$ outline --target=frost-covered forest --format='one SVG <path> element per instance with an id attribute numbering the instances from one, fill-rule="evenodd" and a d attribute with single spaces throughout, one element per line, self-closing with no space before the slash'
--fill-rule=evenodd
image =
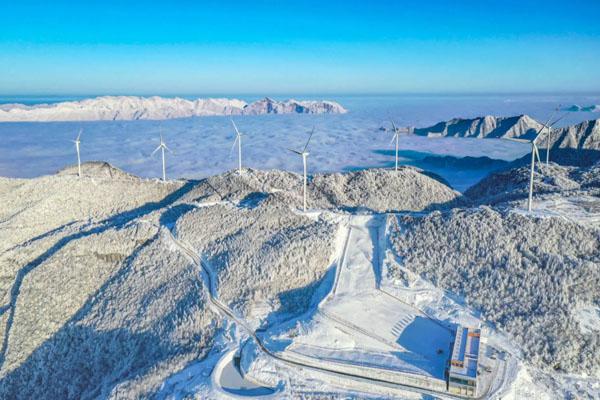
<path id="1" fill-rule="evenodd" d="M 401 259 L 404 266 L 443 288 L 463 296 L 469 305 L 480 310 L 485 318 L 499 328 L 508 332 L 521 345 L 527 360 L 542 368 L 577 373 L 598 371 L 600 364 L 600 341 L 597 332 L 583 332 L 573 315 L 578 305 L 600 305 L 600 232 L 559 218 L 535 218 L 483 206 L 475 209 L 456 209 L 447 213 L 436 212 L 420 218 L 409 216 L 389 216 L 390 239 L 392 247 Z M 398 269 L 392 266 L 391 273 L 401 273 Z"/>
<path id="2" fill-rule="evenodd" d="M 600 363 L 597 331 L 581 324 L 576 311 L 599 305 L 599 230 L 556 217 L 532 217 L 510 210 L 510 202 L 495 207 L 470 208 L 469 202 L 486 202 L 493 190 L 510 187 L 493 183 L 469 200 L 444 184 L 439 177 L 406 166 L 396 171 L 377 169 L 341 174 L 315 174 L 309 180 L 309 207 L 317 209 L 305 215 L 299 211 L 302 203 L 302 176 L 291 172 L 245 169 L 242 177 L 235 171 L 200 180 L 161 181 L 140 179 L 104 163 L 85 163 L 81 179 L 72 167 L 53 175 L 32 179 L 0 179 L 0 247 L 0 337 L 0 398 L 145 398 L 156 393 L 167 379 L 193 362 L 204 359 L 227 329 L 227 320 L 210 308 L 202 273 L 176 242 L 188 244 L 215 271 L 218 297 L 256 328 L 306 311 L 321 283 L 330 284 L 345 218 L 354 212 L 421 211 L 420 216 L 389 216 L 391 245 L 408 267 L 439 286 L 459 294 L 499 328 L 508 332 L 523 348 L 527 360 L 548 370 L 596 372 Z M 567 193 L 597 195 L 597 166 L 585 169 L 552 165 L 543 180 L 549 187 L 544 196 L 553 196 L 573 184 Z M 524 197 L 525 182 L 515 184 L 516 201 Z M 525 172 L 511 170 L 508 180 Z"/>

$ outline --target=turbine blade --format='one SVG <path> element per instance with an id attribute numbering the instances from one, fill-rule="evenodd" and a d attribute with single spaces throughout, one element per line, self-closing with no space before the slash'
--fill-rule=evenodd
<path id="1" fill-rule="evenodd" d="M 535 143 L 531 143 L 533 144 L 533 150 L 535 155 L 537 159 L 539 164 L 541 165 L 541 161 L 538 150 L 537 145 L 536 147 Z"/>
<path id="2" fill-rule="evenodd" d="M 299 155 L 302 155 L 302 152 L 301 152 L 291 149 L 288 148 L 288 150 Z"/>
<path id="3" fill-rule="evenodd" d="M 553 126 L 560 121 L 566 117 L 569 113 L 569 111 L 566 112 L 558 118 L 551 123 L 550 126 L 551 127 Z"/>
<path id="4" fill-rule="evenodd" d="M 80 138 L 83 130 L 81 129 L 80 128 L 76 141 L 79 142 L 80 140 Z"/>
<path id="5" fill-rule="evenodd" d="M 538 139 L 544 128 L 548 128 L 548 125 L 556 113 L 556 110 L 554 110 L 546 122 L 546 123 L 543 124 L 537 132 L 532 142 L 536 143 Z"/>
<path id="6" fill-rule="evenodd" d="M 234 121 L 233 120 L 232 118 L 231 121 L 231 122 L 236 132 L 237 136 L 240 136 L 241 135 Z"/>
<path id="7" fill-rule="evenodd" d="M 163 147 L 159 145 L 151 154 L 151 156 L 154 156 L 155 153 Z"/>
<path id="8" fill-rule="evenodd" d="M 230 151 L 230 155 L 231 155 L 239 138 L 239 135 L 236 135 L 235 139 L 231 147 Z"/>
<path id="9" fill-rule="evenodd" d="M 165 145 L 167 144 L 163 144 L 163 146 L 165 149 L 166 150 L 171 153 L 173 153 L 171 149 L 170 148 Z"/>
<path id="10" fill-rule="evenodd" d="M 396 132 L 393 136 L 390 142 L 390 146 L 392 144 L 398 135 L 398 132 Z"/>
<path id="11" fill-rule="evenodd" d="M 314 125 L 313 128 L 307 141 L 302 152 L 303 153 L 305 152 L 307 148 L 314 133 L 315 129 Z"/>
<path id="12" fill-rule="evenodd" d="M 393 120 L 390 120 L 391 123 L 393 128 L 394 132 L 397 132 L 397 128 Z"/>
<path id="13" fill-rule="evenodd" d="M 532 141 L 524 139 L 517 138 L 511 137 L 503 137 L 502 140 L 506 140 L 511 141 L 525 143 L 531 143 Z"/>

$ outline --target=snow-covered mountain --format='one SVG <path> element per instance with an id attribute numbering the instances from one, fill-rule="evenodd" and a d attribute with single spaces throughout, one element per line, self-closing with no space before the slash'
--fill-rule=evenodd
<path id="1" fill-rule="evenodd" d="M 304 101 L 299 101 L 292 99 L 281 102 L 279 102 L 269 98 L 265 98 L 249 104 L 242 109 L 242 114 L 247 115 L 270 114 L 272 113 L 277 114 L 299 113 L 308 114 L 336 113 L 336 114 L 348 112 L 339 104 L 332 101 L 314 101 L 310 100 Z"/>
<path id="2" fill-rule="evenodd" d="M 343 113 L 348 112 L 339 104 L 332 101 L 299 101 L 291 99 L 282 102 L 267 98 L 251 103 L 238 99 L 214 98 L 190 100 L 179 98 L 123 96 L 104 96 L 85 100 L 28 106 L 21 104 L 12 104 L 0 105 L 0 122 L 24 122 L 69 121 L 117 120 L 155 120 L 203 116 L 234 115 L 246 115 L 296 113 L 318 114 L 323 113 Z"/>
<path id="3" fill-rule="evenodd" d="M 522 115 L 509 117 L 499 117 L 488 115 L 487 116 L 470 119 L 455 118 L 448 121 L 443 121 L 429 127 L 415 129 L 414 133 L 423 136 L 444 136 L 459 137 L 482 138 L 517 138 L 528 139 L 534 137 L 536 133 L 543 125 L 526 115 Z"/>
<path id="4" fill-rule="evenodd" d="M 507 117 L 488 116 L 471 119 L 465 119 L 457 118 L 441 122 L 429 127 L 415 129 L 414 133 L 423 136 L 441 136 L 483 138 L 510 138 L 531 139 L 542 128 L 542 124 L 526 115 Z M 550 143 L 553 149 L 587 149 L 600 150 L 600 119 L 582 122 L 578 124 L 552 130 L 550 137 Z M 547 136 L 540 137 L 540 143 L 543 147 L 547 146 Z"/>
<path id="5" fill-rule="evenodd" d="M 587 149 L 600 150 L 600 119 L 595 119 L 582 122 L 581 123 L 554 130 L 550 136 L 551 145 L 553 149 L 575 148 L 580 149 Z M 545 144 L 545 140 L 541 142 Z"/>
<path id="6" fill-rule="evenodd" d="M 527 167 L 489 182 L 470 198 L 478 208 L 428 173 L 409 167 L 313 175 L 309 187 L 309 213 L 295 212 L 302 202 L 302 176 L 286 171 L 244 169 L 196 180 L 181 179 L 164 182 L 139 178 L 103 162 L 83 163 L 81 178 L 75 165 L 54 174 L 31 179 L 0 178 L 0 270 L 4 274 L 0 282 L 0 399 L 134 398 L 235 398 L 267 393 L 271 399 L 336 397 L 413 398 L 422 394 L 381 384 L 382 380 L 369 378 L 374 372 L 390 380 L 418 376 L 411 371 L 437 371 L 443 376 L 456 326 L 482 326 L 480 355 L 483 383 L 520 396 L 504 398 L 595 398 L 600 377 L 600 294 L 597 289 L 600 281 L 598 167 L 581 169 L 551 165 L 542 178 L 544 197 L 536 195 L 536 214 L 521 213 L 527 189 Z M 347 366 L 364 378 L 356 385 L 348 378 Z M 288 368 L 281 359 L 305 366 Z M 393 379 L 389 362 L 396 362 Z M 508 190 L 516 196 L 500 198 Z M 259 342 L 264 350 L 253 352 Z"/>

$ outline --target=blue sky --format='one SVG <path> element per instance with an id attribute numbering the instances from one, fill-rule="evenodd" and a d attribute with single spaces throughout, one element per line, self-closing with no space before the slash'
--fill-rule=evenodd
<path id="1" fill-rule="evenodd" d="M 600 0 L 545 1 L 488 0 L 456 1 L 235 1 L 78 1 L 0 1 L 0 95 L 173 94 L 277 94 L 551 92 L 600 92 Z"/>

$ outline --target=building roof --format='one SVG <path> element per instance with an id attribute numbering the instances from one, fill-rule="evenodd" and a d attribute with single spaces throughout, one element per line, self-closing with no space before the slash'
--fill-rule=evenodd
<path id="1" fill-rule="evenodd" d="M 453 376 L 475 379 L 477 375 L 477 367 L 479 354 L 480 336 L 481 333 L 479 329 L 458 326 L 456 332 L 455 339 L 450 364 L 450 374 Z"/>

